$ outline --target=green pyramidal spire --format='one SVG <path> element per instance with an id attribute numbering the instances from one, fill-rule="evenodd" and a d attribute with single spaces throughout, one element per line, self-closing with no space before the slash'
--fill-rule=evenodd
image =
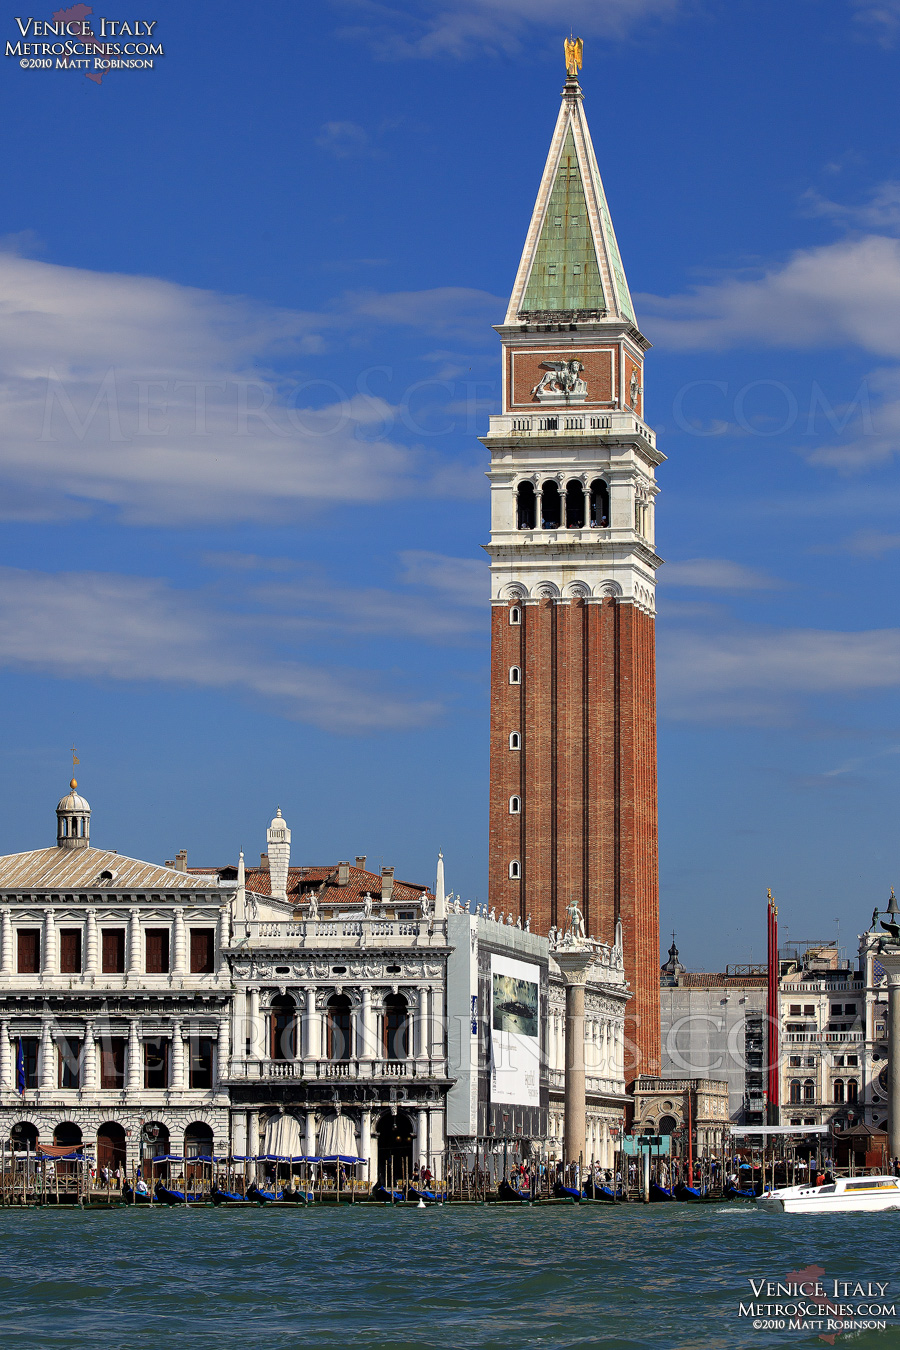
<path id="1" fill-rule="evenodd" d="M 586 321 L 609 319 L 635 323 L 633 307 L 583 107 L 583 96 L 576 77 L 567 79 L 561 107 L 506 318 L 506 323 L 540 321 L 540 316 L 568 316 Z"/>

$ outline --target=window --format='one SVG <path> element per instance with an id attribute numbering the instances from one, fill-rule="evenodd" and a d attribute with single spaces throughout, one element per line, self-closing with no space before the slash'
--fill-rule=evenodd
<path id="1" fill-rule="evenodd" d="M 530 482 L 523 482 L 518 485 L 517 492 L 517 528 L 521 530 L 534 530 L 536 521 L 536 497 L 534 485 Z"/>
<path id="2" fill-rule="evenodd" d="M 509 621 L 510 625 L 521 625 L 521 610 L 517 605 L 509 609 Z"/>
<path id="3" fill-rule="evenodd" d="M 214 930 L 210 928 L 195 929 L 190 929 L 190 973 L 212 973 L 214 969 Z"/>
<path id="4" fill-rule="evenodd" d="M 102 929 L 102 973 L 124 973 L 125 967 L 125 929 Z"/>
<path id="5" fill-rule="evenodd" d="M 855 1016 L 857 1011 L 857 1005 L 854 1003 L 847 1003 L 844 1008 L 844 1015 L 850 1015 Z"/>
<path id="6" fill-rule="evenodd" d="M 167 1038 L 157 1037 L 143 1041 L 144 1073 L 144 1088 L 167 1088 L 169 1084 L 169 1052 L 171 1043 Z"/>
<path id="7" fill-rule="evenodd" d="M 804 1005 L 803 1009 L 803 1013 L 804 1017 L 815 1017 L 815 1006 L 810 1004 L 811 1005 Z"/>
<path id="8" fill-rule="evenodd" d="M 849 1079 L 847 1082 L 847 1099 L 848 1103 L 856 1103 L 858 1099 L 858 1082 L 854 1079 Z"/>
<path id="9" fill-rule="evenodd" d="M 791 1004 L 789 1010 L 789 1015 L 793 1017 L 797 1016 L 797 1017 L 801 1016 L 801 1004 Z"/>
<path id="10" fill-rule="evenodd" d="M 509 875 L 510 879 L 520 879 L 521 874 L 519 861 L 514 860 L 509 863 Z"/>
<path id="11" fill-rule="evenodd" d="M 814 1068 L 816 1062 L 814 1058 L 807 1058 L 805 1061 L 805 1067 L 810 1068 Z"/>
<path id="12" fill-rule="evenodd" d="M 516 666 L 512 666 L 509 671 L 509 683 L 512 685 L 517 685 L 521 683 L 521 673 L 520 668 Z"/>
<path id="13" fill-rule="evenodd" d="M 78 1089 L 81 1085 L 80 1077 L 81 1069 L 83 1042 L 79 1039 L 63 1036 L 58 1039 L 58 1087 L 64 1089 Z"/>
<path id="14" fill-rule="evenodd" d="M 409 1021 L 407 1000 L 401 994 L 390 994 L 385 998 L 384 1005 L 383 1036 L 383 1052 L 386 1059 L 398 1060 L 407 1058 L 409 1051 Z"/>
<path id="15" fill-rule="evenodd" d="M 509 814 L 519 814 L 521 811 L 521 798 L 515 795 L 510 797 L 509 802 Z"/>
<path id="16" fill-rule="evenodd" d="M 107 1089 L 125 1088 L 125 1069 L 126 1039 L 117 1037 L 101 1039 L 100 1053 L 101 1067 L 101 1089 Z"/>
<path id="17" fill-rule="evenodd" d="M 841 1079 L 836 1079 L 833 1084 L 833 1101 L 836 1103 L 843 1104 L 845 1099 L 844 1084 Z"/>
<path id="18" fill-rule="evenodd" d="M 145 929 L 145 973 L 160 974 L 169 972 L 169 929 Z"/>
<path id="19" fill-rule="evenodd" d="M 509 736 L 509 746 L 510 750 L 517 751 L 521 749 L 521 738 L 519 732 L 512 732 Z"/>
<path id="20" fill-rule="evenodd" d="M 831 1016 L 838 1016 L 842 1015 L 843 1011 L 843 1005 L 839 1004 L 833 1004 L 831 1008 Z"/>
<path id="21" fill-rule="evenodd" d="M 610 498 L 608 485 L 601 479 L 597 479 L 591 482 L 589 496 L 590 518 L 590 526 L 594 528 L 603 528 L 608 527 L 610 518 Z"/>
<path id="22" fill-rule="evenodd" d="M 554 530 L 559 528 L 561 523 L 561 497 L 558 484 L 554 480 L 549 480 L 543 484 L 541 492 L 541 528 L 547 530 Z"/>
<path id="23" fill-rule="evenodd" d="M 815 1102 L 815 1084 L 810 1080 L 806 1080 L 804 1083 L 804 1091 L 803 1098 L 804 1102 Z"/>
<path id="24" fill-rule="evenodd" d="M 581 482 L 577 480 L 572 480 L 567 483 L 565 498 L 565 515 L 566 527 L 570 529 L 576 528 L 580 529 L 584 527 L 585 519 L 585 499 L 584 488 Z"/>
<path id="25" fill-rule="evenodd" d="M 797 1056 L 792 1056 L 790 1059 L 790 1067 L 801 1067 L 801 1057 Z"/>
<path id="26" fill-rule="evenodd" d="M 799 1080 L 792 1080 L 790 1084 L 790 1101 L 793 1103 L 800 1103 L 801 1099 L 801 1084 Z"/>
<path id="27" fill-rule="evenodd" d="M 344 1061 L 351 1059 L 352 1045 L 352 1017 L 350 999 L 345 995 L 333 995 L 329 1001 L 327 1008 L 327 1057 L 333 1061 Z"/>
<path id="28" fill-rule="evenodd" d="M 274 1060 L 286 1061 L 294 1059 L 296 1055 L 296 1005 L 290 997 L 283 995 L 272 1000 L 270 1019 L 270 1057 Z"/>
<path id="29" fill-rule="evenodd" d="M 82 969 L 82 933 L 80 929 L 61 929 L 60 934 L 60 973 L 80 974 Z"/>
<path id="30" fill-rule="evenodd" d="M 213 1040 L 208 1037 L 192 1037 L 189 1043 L 190 1050 L 189 1071 L 189 1084 L 192 1089 L 210 1089 L 213 1085 Z"/>
<path id="31" fill-rule="evenodd" d="M 16 1048 L 16 1054 L 18 1059 L 18 1046 L 21 1046 L 22 1058 L 25 1081 L 24 1085 L 26 1089 L 35 1089 L 39 1088 L 38 1065 L 38 1059 L 40 1042 L 38 1038 L 25 1037 L 20 1039 Z"/>
<path id="32" fill-rule="evenodd" d="M 840 1055 L 835 1055 L 833 1062 L 835 1067 L 842 1067 L 844 1064 L 844 1057 Z"/>
<path id="33" fill-rule="evenodd" d="M 859 1060 L 857 1055 L 853 1054 L 854 1055 L 847 1055 L 846 1060 L 847 1066 L 852 1067 L 858 1067 Z"/>
<path id="34" fill-rule="evenodd" d="M 36 929 L 19 929 L 17 933 L 17 973 L 38 973 L 40 969 L 40 931 Z"/>

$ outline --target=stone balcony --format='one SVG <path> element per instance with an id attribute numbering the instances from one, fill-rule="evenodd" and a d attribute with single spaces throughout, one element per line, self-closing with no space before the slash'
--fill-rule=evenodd
<path id="1" fill-rule="evenodd" d="M 447 1069 L 443 1059 L 362 1059 L 340 1060 L 316 1059 L 277 1060 L 267 1059 L 235 1059 L 231 1063 L 226 1081 L 233 1082 L 293 1080 L 297 1081 L 342 1080 L 365 1081 L 377 1080 L 446 1079 Z"/>
<path id="2" fill-rule="evenodd" d="M 392 948 L 447 948 L 446 920 L 410 919 L 385 919 L 378 917 L 338 917 L 328 918 L 300 918 L 280 922 L 252 920 L 235 924 L 233 941 L 229 951 L 232 956 L 278 947 L 295 947 L 310 950 L 343 947 L 372 948 L 382 946 Z"/>
<path id="3" fill-rule="evenodd" d="M 629 411 L 576 411 L 569 409 L 554 411 L 543 409 L 540 413 L 491 415 L 488 438 L 535 436 L 543 438 L 557 436 L 569 437 L 581 435 L 596 439 L 597 435 L 615 438 L 638 435 L 651 449 L 656 449 L 656 434 L 639 418 Z"/>

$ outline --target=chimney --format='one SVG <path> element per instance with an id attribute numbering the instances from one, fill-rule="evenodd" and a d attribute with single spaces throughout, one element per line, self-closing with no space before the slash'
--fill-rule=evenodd
<path id="1" fill-rule="evenodd" d="M 349 874 L 350 864 L 346 861 L 342 861 L 338 863 L 337 876 L 337 887 L 347 887 L 349 880 Z"/>
<path id="2" fill-rule="evenodd" d="M 391 901 L 394 882 L 394 867 L 382 867 L 382 903 L 388 903 Z"/>
<path id="3" fill-rule="evenodd" d="M 187 849 L 181 849 L 176 853 L 175 866 L 175 870 L 183 873 L 187 872 Z"/>
<path id="4" fill-rule="evenodd" d="M 366 860 L 366 855 L 357 855 L 355 861 L 357 868 L 361 870 L 365 870 Z"/>
<path id="5" fill-rule="evenodd" d="M 270 872 L 270 890 L 273 897 L 286 899 L 289 874 L 291 834 L 279 806 L 267 832 L 268 865 Z"/>
<path id="6" fill-rule="evenodd" d="M 265 872 L 269 872 L 269 861 L 267 853 L 260 853 L 260 869 Z"/>

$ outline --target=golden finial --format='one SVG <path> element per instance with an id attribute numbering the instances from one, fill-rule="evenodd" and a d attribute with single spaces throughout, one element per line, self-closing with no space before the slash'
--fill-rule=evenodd
<path id="1" fill-rule="evenodd" d="M 73 777 L 70 781 L 70 788 L 73 792 L 77 789 L 78 783 L 77 785 L 77 780 Z"/>
<path id="2" fill-rule="evenodd" d="M 582 66 L 583 43 L 581 38 L 570 37 L 564 41 L 567 77 L 575 79 Z"/>

